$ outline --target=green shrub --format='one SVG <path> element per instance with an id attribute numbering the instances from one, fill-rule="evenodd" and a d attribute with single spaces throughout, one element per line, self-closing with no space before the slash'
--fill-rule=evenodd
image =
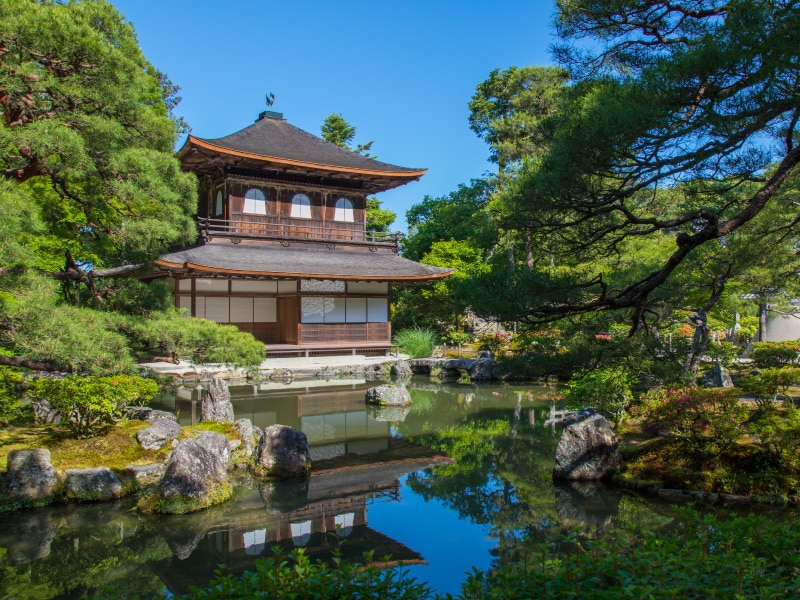
<path id="1" fill-rule="evenodd" d="M 80 438 L 93 436 L 102 426 L 118 421 L 123 415 L 125 407 L 129 405 L 142 405 L 147 403 L 158 393 L 158 386 L 153 380 L 135 376 L 97 377 L 92 376 L 84 377 L 71 375 L 63 379 L 39 379 L 33 382 L 28 392 L 29 398 L 47 400 L 62 416 L 62 423 L 69 428 L 76 437 Z"/>
<path id="2" fill-rule="evenodd" d="M 744 425 L 750 416 L 747 406 L 739 401 L 736 390 L 703 389 L 699 388 L 667 389 L 662 388 L 648 392 L 642 399 L 641 405 L 632 411 L 636 415 L 642 417 L 649 428 L 671 435 L 692 456 L 716 455 L 724 451 L 744 435 Z"/>
<path id="3" fill-rule="evenodd" d="M 800 357 L 798 350 L 800 343 L 797 341 L 789 341 L 785 342 L 757 342 L 753 344 L 754 348 L 752 356 L 755 363 L 759 368 L 778 368 L 788 366 L 798 365 Z"/>
<path id="4" fill-rule="evenodd" d="M 517 560 L 487 573 L 475 569 L 463 586 L 459 599 L 480 600 L 487 598 L 533 598 L 545 600 L 567 598 L 652 598 L 796 598 L 800 591 L 800 579 L 796 574 L 800 564 L 800 527 L 795 521 L 771 520 L 762 516 L 734 517 L 726 521 L 684 509 L 679 526 L 664 532 L 638 532 L 615 530 L 606 535 L 587 538 L 573 534 L 559 543 L 532 543 Z"/>
<path id="5" fill-rule="evenodd" d="M 488 347 L 492 352 L 496 352 L 507 345 L 510 341 L 512 337 L 512 334 L 502 331 L 480 334 L 477 339 L 479 344 L 483 347 L 484 346 Z"/>
<path id="6" fill-rule="evenodd" d="M 433 349 L 437 342 L 437 336 L 432 330 L 419 327 L 414 327 L 399 331 L 395 336 L 394 343 L 399 346 L 402 351 L 414 358 L 428 357 L 432 355 Z"/>
<path id="7" fill-rule="evenodd" d="M 791 402 L 786 402 L 783 411 L 770 410 L 749 425 L 749 429 L 756 435 L 760 443 L 785 464 L 791 465 L 796 463 L 800 446 L 800 410 Z"/>
<path id="8" fill-rule="evenodd" d="M 739 353 L 739 349 L 730 342 L 709 342 L 706 353 L 712 362 L 718 362 L 724 365 L 727 365 L 737 357 Z"/>
<path id="9" fill-rule="evenodd" d="M 578 409 L 588 406 L 594 407 L 597 411 L 616 424 L 620 423 L 624 417 L 626 409 L 632 401 L 633 395 L 631 389 L 636 382 L 636 378 L 625 367 L 610 367 L 584 373 L 571 380 L 568 384 L 568 388 L 565 398 L 569 407 Z"/>
<path id="10" fill-rule="evenodd" d="M 800 369 L 788 367 L 782 368 L 766 368 L 756 375 L 748 375 L 741 377 L 737 383 L 736 387 L 746 394 L 753 396 L 757 405 L 762 409 L 782 397 L 787 398 L 788 388 L 796 383 L 800 374 Z"/>
<path id="11" fill-rule="evenodd" d="M 442 341 L 450 345 L 467 344 L 473 342 L 473 336 L 467 332 L 450 331 L 443 336 Z"/>
<path id="12" fill-rule="evenodd" d="M 25 384 L 24 376 L 20 370 L 8 367 L 0 367 L 0 422 L 9 425 L 20 425 L 33 419 L 33 411 L 31 405 L 24 402 Z"/>
<path id="13" fill-rule="evenodd" d="M 434 597 L 427 584 L 418 582 L 404 570 L 384 569 L 369 564 L 372 560 L 372 553 L 364 555 L 366 565 L 344 563 L 336 550 L 331 563 L 313 562 L 307 557 L 302 549 L 294 549 L 287 558 L 277 547 L 273 557 L 257 561 L 254 569 L 237 576 L 225 573 L 224 568 L 218 569 L 210 583 L 202 588 L 192 588 L 186 598 L 201 600 L 240 598 L 272 598 L 279 599 L 302 598 L 336 598 L 359 599 L 375 598 L 416 600 Z"/>

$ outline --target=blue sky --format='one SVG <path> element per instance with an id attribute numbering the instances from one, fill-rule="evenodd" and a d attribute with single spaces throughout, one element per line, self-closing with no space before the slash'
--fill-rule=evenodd
<path id="1" fill-rule="evenodd" d="M 181 88 L 182 101 L 176 112 L 190 124 L 193 134 L 205 138 L 221 137 L 250 125 L 265 107 L 267 92 L 275 93 L 274 106 L 289 122 L 316 135 L 327 114 L 339 113 L 357 128 L 355 144 L 374 140 L 373 151 L 381 161 L 403 166 L 428 168 L 428 173 L 419 181 L 379 195 L 385 206 L 399 214 L 393 228 L 405 230 L 405 211 L 428 195 L 439 197 L 495 168 L 488 160 L 487 146 L 468 128 L 468 104 L 477 84 L 486 79 L 493 68 L 551 63 L 553 2 L 546 0 L 488 2 L 443 0 L 392 2 L 371 1 L 307 2 L 171 0 L 110 0 L 134 26 L 146 57 Z"/>

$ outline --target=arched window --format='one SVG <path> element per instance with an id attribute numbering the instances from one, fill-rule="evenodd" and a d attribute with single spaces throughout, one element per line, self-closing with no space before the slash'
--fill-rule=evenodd
<path id="1" fill-rule="evenodd" d="M 250 188 L 245 195 L 245 200 L 243 210 L 244 213 L 255 214 L 259 214 L 263 215 L 266 214 L 266 201 L 264 193 L 259 188 Z"/>
<path id="2" fill-rule="evenodd" d="M 215 215 L 219 216 L 223 214 L 223 194 L 221 190 L 217 190 L 216 196 Z"/>
<path id="3" fill-rule="evenodd" d="M 291 213 L 291 217 L 298 218 L 311 218 L 311 202 L 308 196 L 304 194 L 295 194 L 292 200 Z"/>
<path id="4" fill-rule="evenodd" d="M 335 207 L 334 220 L 337 221 L 354 222 L 353 202 L 346 198 L 339 198 L 336 202 Z"/>

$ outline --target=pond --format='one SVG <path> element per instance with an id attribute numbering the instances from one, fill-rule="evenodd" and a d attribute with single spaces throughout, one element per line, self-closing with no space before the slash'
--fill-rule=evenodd
<path id="1" fill-rule="evenodd" d="M 191 515 L 163 517 L 139 515 L 132 500 L 110 504 L 62 506 L 0 517 L 0 595 L 17 598 L 83 598 L 108 588 L 122 598 L 186 593 L 192 585 L 204 585 L 220 563 L 239 573 L 278 546 L 287 551 L 300 547 L 312 558 L 327 559 L 337 550 L 347 559 L 360 560 L 365 551 L 374 551 L 374 559 L 390 567 L 402 563 L 418 580 L 427 581 L 435 591 L 457 593 L 467 572 L 513 561 L 520 544 L 531 539 L 542 541 L 576 528 L 602 532 L 616 526 L 664 527 L 672 518 L 668 507 L 599 485 L 554 485 L 550 477 L 560 429 L 550 413 L 558 407 L 556 388 L 536 385 L 456 385 L 415 378 L 409 386 L 414 403 L 406 410 L 365 407 L 364 392 L 371 385 L 361 380 L 308 381 L 293 384 L 271 383 L 230 387 L 236 418 L 248 418 L 261 428 L 277 423 L 299 428 L 307 434 L 313 462 L 312 478 L 301 484 L 288 482 L 254 486 L 246 472 L 237 472 L 234 498 L 222 506 Z M 183 425 L 198 421 L 201 388 L 181 388 L 160 398 L 156 407 L 174 411 Z"/>

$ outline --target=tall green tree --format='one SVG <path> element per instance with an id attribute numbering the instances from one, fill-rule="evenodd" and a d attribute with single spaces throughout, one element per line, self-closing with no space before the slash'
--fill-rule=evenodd
<path id="1" fill-rule="evenodd" d="M 352 146 L 357 131 L 355 126 L 351 125 L 341 114 L 333 113 L 326 118 L 321 127 L 322 138 L 338 146 L 370 158 L 377 158 L 369 153 L 374 141 Z M 381 207 L 381 201 L 375 197 L 368 197 L 366 201 L 366 231 L 371 232 L 387 232 L 396 219 L 396 213 Z"/>
<path id="2" fill-rule="evenodd" d="M 569 78 L 569 72 L 560 67 L 526 67 L 511 67 L 505 70 L 496 69 L 491 72 L 489 78 L 479 84 L 469 104 L 470 114 L 469 118 L 470 128 L 490 146 L 490 159 L 498 164 L 501 173 L 509 166 L 520 161 L 524 158 L 539 155 L 548 148 L 547 129 L 540 126 L 542 120 L 557 114 L 562 109 L 564 102 L 563 98 Z"/>
<path id="3" fill-rule="evenodd" d="M 697 0 L 692 2 L 560 0 L 556 22 L 562 41 L 555 54 L 574 77 L 562 110 L 537 122 L 535 131 L 551 141 L 541 157 L 524 163 L 515 179 L 501 192 L 521 229 L 531 233 L 534 247 L 546 247 L 557 264 L 576 266 L 565 274 L 542 269 L 525 275 L 543 295 L 530 294 L 526 311 L 529 321 L 541 322 L 599 311 L 626 310 L 633 331 L 646 324 L 654 294 L 676 278 L 708 248 L 724 243 L 729 236 L 766 227 L 767 233 L 792 229 L 800 217 L 793 207 L 773 222 L 765 216 L 800 159 L 796 128 L 800 114 L 800 78 L 796 49 L 800 40 L 800 6 L 790 0 Z M 634 239 L 660 244 L 666 234 L 672 243 L 666 253 L 643 268 L 620 269 L 624 246 Z M 702 193 L 690 193 L 690 182 L 702 182 Z M 716 293 L 709 286 L 706 301 Z"/>
<path id="4" fill-rule="evenodd" d="M 172 149 L 185 124 L 171 113 L 178 101 L 177 88 L 143 56 L 133 28 L 110 3 L 100 0 L 4 0 L 0 5 L 0 204 L 4 213 L 0 223 L 0 364 L 59 370 L 102 373 L 133 370 L 135 348 L 156 347 L 144 333 L 125 335 L 111 309 L 149 314 L 168 306 L 166 290 L 156 285 L 144 294 L 140 282 L 125 284 L 111 278 L 132 274 L 171 246 L 191 243 L 197 235 L 193 219 L 197 200 L 196 177 L 182 171 Z M 255 361 L 250 341 L 231 336 L 224 342 L 237 360 Z M 216 329 L 210 323 L 195 339 L 208 346 L 218 346 Z M 159 312 L 164 321 L 177 322 L 176 312 Z M 192 353 L 187 344 L 177 348 L 184 356 Z"/>

